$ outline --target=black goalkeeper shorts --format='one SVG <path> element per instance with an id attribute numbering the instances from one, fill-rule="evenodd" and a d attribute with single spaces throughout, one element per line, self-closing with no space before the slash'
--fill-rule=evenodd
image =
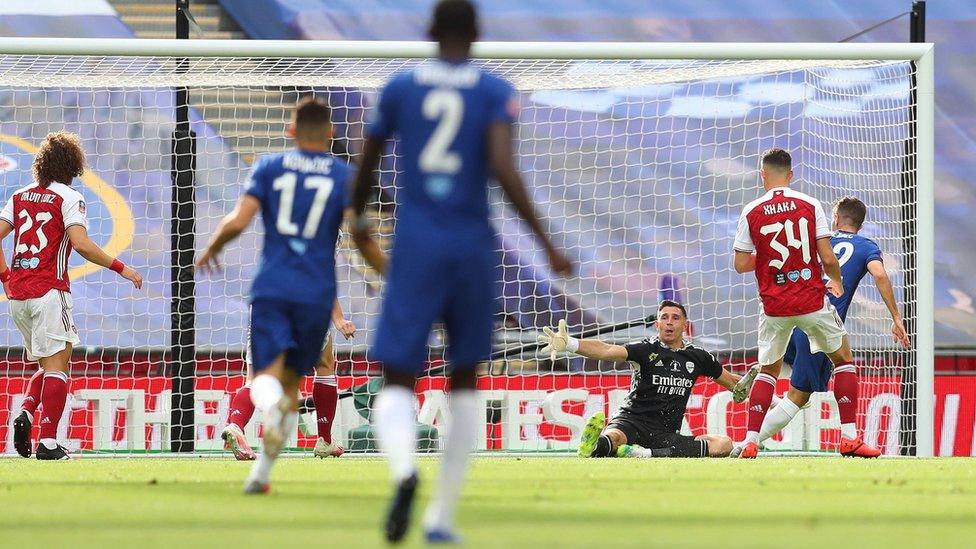
<path id="1" fill-rule="evenodd" d="M 708 456 L 708 443 L 704 440 L 697 440 L 693 437 L 674 432 L 661 431 L 649 428 L 645 423 L 636 418 L 625 415 L 617 415 L 607 424 L 607 429 L 617 429 L 624 433 L 628 444 L 636 444 L 648 449 L 660 449 L 671 448 L 670 457 L 678 457 L 695 458 Z"/>

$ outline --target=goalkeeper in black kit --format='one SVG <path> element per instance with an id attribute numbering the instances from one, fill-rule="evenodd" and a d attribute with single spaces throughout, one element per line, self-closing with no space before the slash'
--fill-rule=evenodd
<path id="1" fill-rule="evenodd" d="M 624 345 L 615 345 L 592 339 L 576 339 L 567 334 L 565 321 L 560 321 L 556 332 L 546 327 L 539 341 L 546 344 L 542 351 L 550 353 L 554 358 L 556 353 L 566 351 L 592 359 L 631 363 L 633 369 L 631 391 L 617 414 L 607 424 L 604 413 L 599 412 L 588 419 L 583 431 L 578 452 L 581 457 L 727 457 L 732 449 L 732 440 L 724 435 L 706 434 L 694 437 L 679 433 L 688 400 L 697 379 L 702 376 L 710 377 L 720 385 L 731 390 L 741 377 L 727 372 L 711 353 L 684 341 L 684 334 L 688 321 L 685 308 L 677 302 L 664 300 L 658 306 L 657 338 Z M 746 391 L 732 397 L 738 403 L 747 397 Z"/>

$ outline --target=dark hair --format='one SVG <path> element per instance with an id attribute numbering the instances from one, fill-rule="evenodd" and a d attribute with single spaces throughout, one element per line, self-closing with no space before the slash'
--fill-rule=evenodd
<path id="1" fill-rule="evenodd" d="M 41 144 L 35 156 L 32 167 L 34 179 L 44 189 L 54 182 L 70 185 L 74 177 L 80 176 L 84 173 L 86 159 L 84 151 L 81 146 L 79 137 L 75 134 L 69 132 L 62 131 L 49 133 Z"/>
<path id="2" fill-rule="evenodd" d="M 762 156 L 762 168 L 772 168 L 787 171 L 791 169 L 792 165 L 791 155 L 785 150 L 781 148 L 775 147 L 764 152 Z"/>
<path id="3" fill-rule="evenodd" d="M 664 307 L 674 307 L 680 309 L 686 321 L 688 317 L 685 307 L 681 304 L 675 301 L 666 299 L 660 302 L 658 308 L 659 313 Z"/>
<path id="4" fill-rule="evenodd" d="M 301 136 L 304 134 L 320 134 L 331 125 L 331 114 L 329 106 L 324 102 L 312 96 L 307 96 L 300 99 L 296 104 L 294 115 L 294 123 L 296 135 Z"/>
<path id="5" fill-rule="evenodd" d="M 867 210 L 865 204 L 857 198 L 852 196 L 847 196 L 838 200 L 835 205 L 835 211 L 839 218 L 843 219 L 845 223 L 858 229 L 860 229 L 866 217 Z"/>
<path id="6" fill-rule="evenodd" d="M 439 42 L 449 39 L 458 39 L 469 43 L 476 41 L 478 34 L 478 26 L 476 9 L 470 0 L 440 0 L 435 6 L 429 32 L 430 37 Z"/>

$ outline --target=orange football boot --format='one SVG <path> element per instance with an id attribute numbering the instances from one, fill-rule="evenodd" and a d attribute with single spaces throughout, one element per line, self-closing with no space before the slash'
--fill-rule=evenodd
<path id="1" fill-rule="evenodd" d="M 758 444 L 753 442 L 748 442 L 743 448 L 739 455 L 739 459 L 754 459 L 758 456 L 759 450 Z"/>
<path id="2" fill-rule="evenodd" d="M 864 443 L 861 437 L 850 439 L 842 437 L 839 450 L 841 455 L 847 457 L 877 458 L 881 455 L 881 451 Z"/>

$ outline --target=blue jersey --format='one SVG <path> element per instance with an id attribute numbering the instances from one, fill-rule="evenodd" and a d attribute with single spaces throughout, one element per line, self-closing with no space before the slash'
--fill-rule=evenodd
<path id="1" fill-rule="evenodd" d="M 840 264 L 844 289 L 844 293 L 839 299 L 830 294 L 830 299 L 842 320 L 846 320 L 848 309 L 860 282 L 868 271 L 868 264 L 872 261 L 882 261 L 881 251 L 877 244 L 870 239 L 857 234 L 841 231 L 837 231 L 831 239 L 831 244 Z"/>
<path id="2" fill-rule="evenodd" d="M 258 270 L 251 289 L 251 301 L 267 298 L 286 302 L 323 305 L 330 309 L 336 292 L 335 249 L 347 195 L 348 165 L 329 154 L 293 150 L 288 152 L 263 156 L 254 164 L 246 192 L 260 201 L 264 228 L 264 243 Z"/>
<path id="3" fill-rule="evenodd" d="M 838 230 L 830 241 L 841 267 L 844 289 L 843 297 L 838 298 L 828 294 L 831 301 L 841 319 L 845 321 L 849 307 L 860 282 L 868 271 L 868 264 L 873 261 L 882 261 L 881 251 L 875 242 L 863 236 Z M 784 359 L 793 366 L 790 385 L 804 392 L 817 392 L 826 391 L 833 371 L 829 358 L 823 353 L 812 354 L 808 337 L 800 329 L 795 329 Z"/>
<path id="4" fill-rule="evenodd" d="M 505 81 L 481 70 L 469 62 L 451 63 L 441 60 L 428 60 L 416 68 L 395 75 L 382 91 L 376 108 L 372 112 L 366 136 L 381 140 L 394 136 L 398 137 L 399 160 L 397 225 L 394 240 L 394 256 L 399 245 L 470 245 L 473 239 L 491 239 L 494 235 L 489 219 L 487 184 L 489 173 L 487 146 L 487 130 L 496 121 L 511 123 L 517 114 L 517 105 L 513 88 Z"/>

